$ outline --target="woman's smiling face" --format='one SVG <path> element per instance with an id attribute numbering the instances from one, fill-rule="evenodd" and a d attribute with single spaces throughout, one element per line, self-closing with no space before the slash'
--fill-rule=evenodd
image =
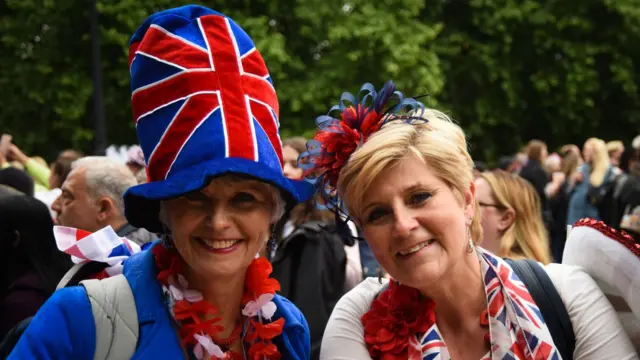
<path id="1" fill-rule="evenodd" d="M 458 195 L 425 164 L 422 160 L 411 154 L 387 167 L 372 183 L 365 193 L 361 213 L 355 214 L 362 229 L 364 236 L 382 267 L 395 279 L 406 285 L 418 288 L 423 288 L 435 282 L 456 265 L 466 253 L 469 235 L 467 227 L 471 224 L 475 209 L 474 188 L 471 184 L 465 194 Z"/>
<path id="2" fill-rule="evenodd" d="M 175 199 L 167 200 L 163 204 L 169 226 L 171 230 L 175 247 L 189 268 L 201 276 L 227 276 L 243 272 L 268 239 L 274 212 L 276 208 L 274 191 L 272 187 L 262 182 L 230 175 L 216 178 L 206 187 Z"/>

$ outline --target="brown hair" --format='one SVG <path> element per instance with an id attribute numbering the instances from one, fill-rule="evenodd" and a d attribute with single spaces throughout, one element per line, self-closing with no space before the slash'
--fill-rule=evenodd
<path id="1" fill-rule="evenodd" d="M 294 137 L 288 138 L 283 141 L 283 148 L 287 146 L 291 147 L 295 150 L 300 154 L 306 152 L 306 144 L 307 140 L 303 137 L 299 136 Z"/>
<path id="2" fill-rule="evenodd" d="M 543 142 L 539 140 L 534 139 L 529 142 L 526 148 L 526 152 L 529 159 L 531 160 L 532 159 L 536 161 L 541 164 L 542 164 L 543 160 L 542 157 L 543 149 L 547 149 L 547 145 Z"/>
<path id="3" fill-rule="evenodd" d="M 530 183 L 516 174 L 512 174 L 499 170 L 485 172 L 480 175 L 490 186 L 497 205 L 504 209 L 512 209 L 515 213 L 515 220 L 504 233 L 500 241 L 500 250 L 497 255 L 501 257 L 518 258 L 529 258 L 546 264 L 550 262 L 550 253 L 548 237 L 543 223 L 540 199 L 536 191 Z"/>
<path id="4" fill-rule="evenodd" d="M 567 179 L 577 170 L 580 165 L 581 156 L 573 151 L 567 151 L 563 157 L 562 164 L 562 171 Z"/>

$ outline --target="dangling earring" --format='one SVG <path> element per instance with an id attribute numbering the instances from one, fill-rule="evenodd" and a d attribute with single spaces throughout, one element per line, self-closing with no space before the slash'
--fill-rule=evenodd
<path id="1" fill-rule="evenodd" d="M 173 249 L 174 247 L 174 243 L 171 230 L 170 231 L 169 227 L 163 224 L 163 233 L 162 233 L 160 241 L 163 246 L 167 249 Z"/>
<path id="2" fill-rule="evenodd" d="M 271 228 L 270 232 L 270 236 L 267 242 L 267 252 L 269 256 L 273 255 L 277 248 L 277 244 L 275 238 L 275 225 L 272 225 Z"/>
<path id="3" fill-rule="evenodd" d="M 471 226 L 469 226 L 468 228 L 467 226 L 468 232 L 468 238 L 467 253 L 473 253 L 474 249 L 474 245 L 471 233 Z"/>
<path id="4" fill-rule="evenodd" d="M 382 278 L 383 274 L 382 273 L 382 269 L 378 269 L 378 280 L 379 284 L 382 284 Z"/>

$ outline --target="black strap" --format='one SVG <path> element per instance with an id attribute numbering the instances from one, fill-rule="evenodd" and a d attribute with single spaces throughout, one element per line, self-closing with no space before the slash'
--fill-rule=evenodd
<path id="1" fill-rule="evenodd" d="M 517 275 L 527 288 L 531 296 L 540 310 L 552 337 L 553 341 L 563 360 L 572 360 L 575 347 L 575 337 L 570 319 L 562 300 L 544 269 L 535 261 L 527 259 L 515 260 L 505 259 Z"/>
<path id="2" fill-rule="evenodd" d="M 127 223 L 115 232 L 120 237 L 125 237 L 131 233 L 137 230 L 137 228 L 132 225 L 128 223 Z"/>

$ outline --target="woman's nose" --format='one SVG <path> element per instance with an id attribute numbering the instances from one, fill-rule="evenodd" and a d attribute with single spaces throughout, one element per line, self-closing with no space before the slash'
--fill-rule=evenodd
<path id="1" fill-rule="evenodd" d="M 209 215 L 208 223 L 215 232 L 228 228 L 230 224 L 230 221 L 228 211 L 224 206 L 219 205 L 215 205 L 211 207 Z"/>
<path id="2" fill-rule="evenodd" d="M 418 228 L 419 224 L 417 220 L 411 211 L 407 209 L 398 209 L 394 211 L 395 213 L 393 227 L 393 237 L 405 237 L 410 235 L 412 231 Z"/>

